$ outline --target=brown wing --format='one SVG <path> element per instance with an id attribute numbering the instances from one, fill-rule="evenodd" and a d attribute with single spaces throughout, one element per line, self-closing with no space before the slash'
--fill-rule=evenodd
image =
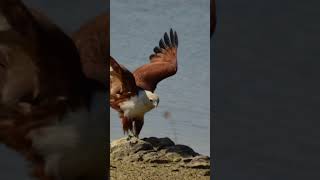
<path id="1" fill-rule="evenodd" d="M 111 57 L 110 58 L 110 104 L 114 109 L 118 110 L 118 106 L 119 102 L 126 100 L 128 98 L 137 94 L 137 89 L 136 85 L 135 80 L 132 73 L 123 66 L 117 63 L 116 60 Z"/>
<path id="2" fill-rule="evenodd" d="M 133 73 L 137 86 L 143 89 L 148 90 L 153 92 L 156 88 L 157 84 L 162 80 L 173 75 L 177 72 L 177 56 L 178 38 L 177 33 L 170 29 L 170 39 L 167 33 L 164 34 L 164 38 L 159 41 L 159 47 L 154 47 L 154 54 L 150 55 L 150 63 L 144 65 L 135 70 Z"/>
<path id="3" fill-rule="evenodd" d="M 73 33 L 72 37 L 78 49 L 81 59 L 82 67 L 85 74 L 87 78 L 95 80 L 100 82 L 104 84 L 106 83 L 107 73 L 107 60 L 110 54 L 109 51 L 109 16 L 106 14 L 101 14 L 88 22 L 81 26 L 79 30 Z"/>

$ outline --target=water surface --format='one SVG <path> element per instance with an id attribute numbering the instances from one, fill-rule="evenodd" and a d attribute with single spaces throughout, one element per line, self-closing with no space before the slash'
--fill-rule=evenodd
<path id="1" fill-rule="evenodd" d="M 172 28 L 177 31 L 179 37 L 178 60 L 178 74 L 162 81 L 158 85 L 156 92 L 160 97 L 160 103 L 158 108 L 147 113 L 145 117 L 145 123 L 140 136 L 145 137 L 153 136 L 160 137 L 169 137 L 177 143 L 185 144 L 190 146 L 196 151 L 203 154 L 209 155 L 210 151 L 210 59 L 210 44 L 209 33 L 210 11 L 209 0 L 174 0 L 149 1 L 141 0 L 119 0 L 115 1 L 111 1 L 110 7 L 111 11 L 111 55 L 115 57 L 118 61 L 132 71 L 149 61 L 148 57 L 153 52 L 153 48 L 157 45 L 164 32 L 168 31 Z M 111 109 L 111 139 L 115 139 L 123 136 L 123 132 L 121 126 L 117 113 Z M 167 111 L 171 112 L 171 118 L 165 119 L 162 114 Z"/>

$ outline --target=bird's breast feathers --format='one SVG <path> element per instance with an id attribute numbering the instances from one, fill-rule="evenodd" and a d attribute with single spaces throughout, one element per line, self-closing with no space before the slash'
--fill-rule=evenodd
<path id="1" fill-rule="evenodd" d="M 145 113 L 149 111 L 154 108 L 153 104 L 150 102 L 148 97 L 145 91 L 144 90 L 140 90 L 138 94 L 136 96 L 132 96 L 129 100 L 122 102 L 120 105 L 121 110 L 124 112 L 124 116 L 129 117 L 143 117 Z"/>

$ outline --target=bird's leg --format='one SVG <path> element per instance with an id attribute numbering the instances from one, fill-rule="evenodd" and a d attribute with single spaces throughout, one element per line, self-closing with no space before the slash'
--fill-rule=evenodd
<path id="1" fill-rule="evenodd" d="M 129 140 L 127 141 L 131 140 L 131 138 L 135 137 L 135 134 L 132 129 L 129 129 L 128 134 L 127 140 Z"/>
<path id="2" fill-rule="evenodd" d="M 144 120 L 142 119 L 138 119 L 140 120 L 135 120 L 133 124 L 133 135 L 138 139 L 139 139 L 139 135 L 144 123 Z"/>
<path id="3" fill-rule="evenodd" d="M 133 127 L 132 122 L 130 119 L 122 115 L 120 116 L 123 127 L 124 133 L 125 134 L 127 133 L 128 135 L 127 140 L 130 140 L 132 138 L 132 134 L 131 132 Z"/>

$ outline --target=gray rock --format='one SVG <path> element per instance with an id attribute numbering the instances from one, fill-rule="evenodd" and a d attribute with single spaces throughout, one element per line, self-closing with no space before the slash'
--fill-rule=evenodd
<path id="1" fill-rule="evenodd" d="M 206 156 L 201 155 L 197 156 L 191 159 L 191 161 L 187 162 L 184 164 L 182 166 L 190 168 L 205 169 L 210 169 L 210 158 L 207 156 Z"/>
<path id="2" fill-rule="evenodd" d="M 110 156 L 111 160 L 134 162 L 141 162 L 155 164 L 164 164 L 169 166 L 173 166 L 186 168 L 205 169 L 210 169 L 210 159 L 208 156 L 204 156 L 197 153 L 191 148 L 187 146 L 183 145 L 176 145 L 171 139 L 167 138 L 158 138 L 154 137 L 139 139 L 134 137 L 129 140 L 127 138 L 123 138 L 116 140 L 111 143 Z"/>
<path id="3" fill-rule="evenodd" d="M 167 138 L 168 137 L 163 138 L 149 137 L 151 138 L 147 138 L 141 139 L 147 142 L 151 143 L 156 150 L 159 150 L 165 147 L 175 146 L 173 145 L 175 145 L 173 141 L 171 139 Z"/>
<path id="4" fill-rule="evenodd" d="M 176 153 L 180 155 L 181 157 L 185 158 L 189 157 L 193 157 L 199 154 L 195 152 L 190 147 L 183 145 L 174 145 L 176 146 L 171 146 L 166 148 L 166 152 L 169 153 Z"/>

